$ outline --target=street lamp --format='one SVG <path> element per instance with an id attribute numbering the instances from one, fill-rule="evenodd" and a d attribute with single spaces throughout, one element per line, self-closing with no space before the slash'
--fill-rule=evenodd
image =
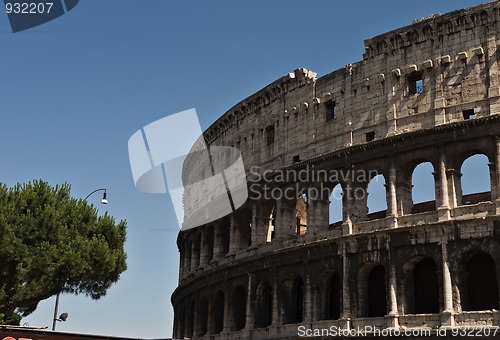
<path id="1" fill-rule="evenodd" d="M 56 296 L 56 300 L 55 304 L 53 321 L 52 330 L 54 331 L 56 327 L 56 321 L 63 322 L 64 320 L 65 322 L 68 317 L 68 313 L 65 312 L 60 315 L 59 318 L 57 317 L 59 301 L 60 296 L 60 292 L 58 292 Z M 102 204 L 107 204 L 108 202 L 106 189 L 102 188 L 93 191 L 84 198 L 84 201 L 88 201 L 87 200 L 90 196 L 96 192 L 100 191 L 104 191 L 102 200 L 101 201 Z"/>

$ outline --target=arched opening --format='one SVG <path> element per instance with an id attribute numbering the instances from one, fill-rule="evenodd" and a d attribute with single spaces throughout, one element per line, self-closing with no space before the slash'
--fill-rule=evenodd
<path id="1" fill-rule="evenodd" d="M 199 303 L 199 307 L 197 315 L 198 321 L 197 327 L 199 335 L 202 336 L 206 334 L 207 333 L 208 323 L 208 312 L 209 314 L 208 306 L 208 300 L 206 296 L 203 296 L 200 301 Z"/>
<path id="2" fill-rule="evenodd" d="M 460 184 L 462 195 L 461 201 L 463 205 L 473 204 L 491 200 L 491 188 L 489 166 L 488 167 L 489 161 L 487 156 L 483 154 L 476 154 L 466 159 L 462 164 L 460 171 L 462 175 L 461 177 Z M 459 194 L 458 189 L 456 194 Z"/>
<path id="3" fill-rule="evenodd" d="M 417 165 L 413 171 L 412 176 L 412 200 L 413 204 L 412 209 L 412 213 L 417 213 L 435 210 L 436 208 L 435 188 L 433 171 L 435 171 L 431 162 L 424 162 Z"/>
<path id="4" fill-rule="evenodd" d="M 307 196 L 304 192 L 297 200 L 295 209 L 296 221 L 296 234 L 299 235 L 304 235 L 307 231 L 307 218 L 308 198 Z"/>
<path id="5" fill-rule="evenodd" d="M 466 266 L 467 278 L 467 287 L 468 303 L 467 310 L 474 311 L 497 309 L 499 309 L 499 296 L 497 279 L 496 274 L 496 266 L 494 260 L 488 253 L 480 252 L 471 257 L 468 261 Z"/>
<path id="6" fill-rule="evenodd" d="M 437 266 L 432 258 L 425 258 L 417 263 L 414 270 L 414 298 L 415 314 L 434 313 L 439 313 L 439 285 L 437 273 Z"/>
<path id="7" fill-rule="evenodd" d="M 240 208 L 234 215 L 234 221 L 235 225 L 232 231 L 234 235 L 231 242 L 235 242 L 235 249 L 242 250 L 248 248 L 251 244 L 251 231 L 252 213 L 247 209 Z"/>
<path id="8" fill-rule="evenodd" d="M 182 306 L 180 319 L 178 322 L 179 328 L 178 330 L 179 338 L 183 338 L 185 334 L 185 327 L 187 319 L 187 314 L 186 307 L 184 306 Z"/>
<path id="9" fill-rule="evenodd" d="M 370 272 L 368 276 L 368 313 L 367 317 L 374 317 L 385 316 L 387 313 L 386 283 L 385 278 L 385 270 L 383 266 L 379 264 L 374 267 Z"/>
<path id="10" fill-rule="evenodd" d="M 284 323 L 286 324 L 299 323 L 303 321 L 304 289 L 303 279 L 299 276 L 294 279 L 285 281 L 284 294 L 285 292 L 285 301 L 284 305 L 285 309 L 285 316 Z"/>
<path id="11" fill-rule="evenodd" d="M 333 187 L 330 197 L 329 212 L 329 224 L 331 225 L 343 221 L 343 191 L 340 183 Z"/>
<path id="12" fill-rule="evenodd" d="M 255 324 L 257 328 L 262 328 L 270 326 L 272 323 L 272 289 L 270 284 L 266 281 L 260 283 L 257 289 L 256 314 Z"/>
<path id="13" fill-rule="evenodd" d="M 214 302 L 213 309 L 213 326 L 214 334 L 216 334 L 221 333 L 224 327 L 224 314 L 225 296 L 223 292 L 219 290 L 216 295 Z"/>
<path id="14" fill-rule="evenodd" d="M 245 327 L 246 317 L 246 291 L 243 286 L 239 285 L 234 290 L 232 295 L 231 304 L 231 331 L 237 331 L 242 329 Z"/>
<path id="15" fill-rule="evenodd" d="M 340 318 L 342 285 L 341 284 L 339 274 L 335 272 L 330 277 L 327 282 L 325 294 L 325 315 L 325 320 L 335 320 Z"/>
<path id="16" fill-rule="evenodd" d="M 367 196 L 368 218 L 369 220 L 382 218 L 386 217 L 387 211 L 387 197 L 385 183 L 385 179 L 383 175 L 379 174 L 371 179 L 368 185 L 367 190 L 368 198 Z"/>

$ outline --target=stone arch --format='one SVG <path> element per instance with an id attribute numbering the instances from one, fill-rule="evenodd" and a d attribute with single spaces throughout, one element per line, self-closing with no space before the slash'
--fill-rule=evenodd
<path id="1" fill-rule="evenodd" d="M 306 193 L 302 193 L 296 200 L 295 210 L 296 226 L 295 233 L 298 235 L 304 235 L 307 231 L 307 212 L 309 204 L 309 198 Z"/>
<path id="2" fill-rule="evenodd" d="M 224 328 L 224 324 L 225 302 L 225 296 L 224 291 L 220 290 L 216 293 L 215 297 L 212 311 L 213 319 L 213 332 L 214 334 L 218 334 L 222 332 Z"/>
<path id="3" fill-rule="evenodd" d="M 300 275 L 292 279 L 285 280 L 283 284 L 283 291 L 284 297 L 283 301 L 284 313 L 284 324 L 288 324 L 299 323 L 303 321 L 304 311 L 303 312 L 304 302 L 304 283 L 302 278 Z"/>
<path id="4" fill-rule="evenodd" d="M 496 269 L 496 263 L 491 255 L 483 251 L 476 251 L 469 257 L 465 265 L 465 269 L 467 277 L 466 284 L 466 301 L 464 309 L 472 311 L 499 309 L 499 293 Z"/>
<path id="5" fill-rule="evenodd" d="M 368 219 L 376 219 L 385 217 L 387 213 L 387 197 L 386 182 L 384 174 L 379 174 L 371 178 L 367 186 L 367 195 Z"/>
<path id="6" fill-rule="evenodd" d="M 438 313 L 440 309 L 440 293 L 438 271 L 437 265 L 432 257 L 421 255 L 413 257 L 403 265 L 404 274 L 405 297 L 404 295 L 405 312 L 411 314 Z"/>
<path id="7" fill-rule="evenodd" d="M 436 210 L 436 202 L 435 187 L 434 174 L 435 170 L 433 164 L 428 161 L 422 161 L 413 168 L 411 179 L 412 201 L 412 213 L 418 213 L 428 211 Z"/>
<path id="8" fill-rule="evenodd" d="M 267 281 L 261 281 L 257 287 L 256 292 L 256 302 L 255 323 L 256 328 L 262 328 L 270 326 L 272 323 L 273 293 L 271 284 Z"/>
<path id="9" fill-rule="evenodd" d="M 488 156 L 483 153 L 476 153 L 464 159 L 460 167 L 459 175 L 461 179 L 460 182 L 460 191 L 457 190 L 457 195 L 461 195 L 461 201 L 462 205 L 472 204 L 484 201 L 491 201 L 491 187 L 489 163 L 490 163 Z"/>
<path id="10" fill-rule="evenodd" d="M 246 318 L 246 289 L 241 285 L 237 285 L 233 291 L 231 298 L 231 313 L 230 317 L 231 323 L 231 331 L 237 331 L 241 330 L 245 328 Z"/>
<path id="11" fill-rule="evenodd" d="M 332 188 L 329 200 L 330 201 L 329 206 L 329 221 L 328 221 L 330 225 L 338 223 L 343 221 L 344 207 L 345 202 L 344 201 L 344 197 L 343 193 L 344 189 L 342 183 L 336 183 Z"/>
<path id="12" fill-rule="evenodd" d="M 340 318 L 341 312 L 342 288 L 342 284 L 340 278 L 339 272 L 331 272 L 327 277 L 324 283 L 323 294 L 324 307 L 323 308 L 323 319 L 328 320 L 335 320 Z"/>
<path id="13" fill-rule="evenodd" d="M 376 317 L 385 316 L 387 313 L 387 300 L 386 277 L 386 272 L 384 266 L 377 262 L 370 262 L 363 265 L 360 270 L 358 276 L 358 300 L 359 315 L 363 317 Z"/>

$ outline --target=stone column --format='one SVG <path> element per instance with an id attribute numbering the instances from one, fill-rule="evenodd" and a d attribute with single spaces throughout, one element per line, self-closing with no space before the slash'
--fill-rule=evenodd
<path id="1" fill-rule="evenodd" d="M 274 279 L 273 281 L 272 302 L 272 325 L 275 326 L 279 324 L 280 324 L 281 320 L 280 305 L 278 301 L 278 286 L 277 277 L 273 275 Z"/>
<path id="2" fill-rule="evenodd" d="M 304 288 L 305 289 L 304 294 L 304 305 L 303 303 L 304 309 L 304 322 L 312 322 L 312 297 L 311 286 L 310 277 L 309 273 L 306 273 L 305 277 Z"/>
<path id="3" fill-rule="evenodd" d="M 290 201 L 283 197 L 277 201 L 277 210 L 276 212 L 277 216 L 275 226 L 275 235 L 277 239 L 286 239 L 290 235 L 296 234 L 295 230 L 296 228 L 295 203 Z"/>
<path id="4" fill-rule="evenodd" d="M 500 104 L 499 97 L 500 95 L 499 72 L 500 74 L 499 67 L 496 55 L 497 55 L 497 38 L 494 32 L 490 32 L 491 36 L 487 38 L 487 50 L 485 51 L 486 55 L 477 57 L 482 58 L 487 61 L 487 69 L 489 73 L 489 77 L 486 78 L 489 80 L 488 89 L 488 93 L 490 110 L 490 114 L 494 112 L 498 112 L 500 108 Z"/>
<path id="5" fill-rule="evenodd" d="M 254 328 L 254 312 L 253 303 L 254 305 L 253 288 L 254 274 L 250 273 L 248 273 L 248 285 L 247 292 L 246 313 L 246 318 L 245 327 L 246 329 L 250 329 Z"/>
<path id="6" fill-rule="evenodd" d="M 343 235 L 347 235 L 352 234 L 352 222 L 351 217 L 353 213 L 354 188 L 351 179 L 350 181 L 350 176 L 348 176 L 345 185 L 343 192 L 342 198 L 343 210 L 342 208 L 343 213 L 343 217 L 342 228 Z"/>
<path id="7" fill-rule="evenodd" d="M 239 227 L 233 212 L 230 217 L 230 225 L 229 229 L 230 231 L 229 254 L 232 254 L 240 250 L 240 233 L 238 229 Z"/>
<path id="8" fill-rule="evenodd" d="M 259 203 L 253 200 L 252 205 L 252 211 L 251 234 L 251 248 L 257 248 L 261 245 L 266 243 L 268 230 L 269 226 L 269 218 L 267 218 L 267 225 L 266 222 L 266 218 L 262 214 L 262 209 L 259 209 Z"/>
<path id="9" fill-rule="evenodd" d="M 226 284 L 225 288 L 224 297 L 224 317 L 223 324 L 224 326 L 222 332 L 229 332 L 231 329 L 231 316 L 230 303 L 231 293 L 229 289 L 229 285 Z"/>
<path id="10" fill-rule="evenodd" d="M 461 178 L 462 174 L 454 169 L 447 169 L 446 173 L 447 175 L 448 188 L 449 198 L 449 204 L 451 209 L 456 207 L 462 205 Z"/>
<path id="11" fill-rule="evenodd" d="M 495 168 L 494 175 L 494 179 L 491 184 L 492 196 L 492 200 L 494 200 L 496 209 L 496 214 L 499 215 L 500 213 L 500 136 L 497 136 L 495 140 L 495 159 L 493 160 L 494 164 L 491 168 Z"/>
<path id="12" fill-rule="evenodd" d="M 347 252 L 347 244 L 343 242 L 342 247 L 343 273 L 342 276 L 342 293 L 343 291 L 342 299 L 342 305 L 341 328 L 343 329 L 350 329 L 351 306 L 350 301 L 350 284 L 349 271 L 350 263 Z"/>
<path id="13" fill-rule="evenodd" d="M 398 212 L 397 211 L 397 204 L 396 183 L 397 179 L 396 174 L 396 167 L 395 160 L 393 157 L 390 162 L 389 177 L 389 183 L 387 184 L 388 190 L 387 189 L 388 201 L 388 205 L 387 214 L 388 220 L 390 227 L 395 228 L 398 226 L 397 221 Z"/>
<path id="14" fill-rule="evenodd" d="M 446 158 L 444 150 L 441 147 L 439 150 L 439 160 L 437 172 L 434 174 L 437 178 L 436 182 L 436 198 L 438 201 L 437 209 L 438 211 L 438 220 L 440 221 L 449 220 L 450 218 L 449 198 L 448 187 L 446 172 Z"/>
<path id="15" fill-rule="evenodd" d="M 397 288 L 397 280 L 395 267 L 389 244 L 390 240 L 387 241 L 387 246 L 389 262 L 389 282 L 388 289 L 389 295 L 388 326 L 394 328 L 398 328 L 398 315 Z"/>
<path id="16" fill-rule="evenodd" d="M 327 193 L 322 191 L 322 185 L 317 185 L 309 189 L 308 200 L 309 198 L 307 213 L 307 234 L 308 239 L 314 239 L 315 235 L 323 230 L 327 230 L 329 226 L 329 198 Z"/>
<path id="17" fill-rule="evenodd" d="M 448 258 L 447 247 L 447 241 L 443 240 L 441 243 L 442 259 L 442 267 L 443 301 L 443 310 L 441 313 L 441 322 L 442 326 L 454 326 L 453 307 L 453 292 Z"/>

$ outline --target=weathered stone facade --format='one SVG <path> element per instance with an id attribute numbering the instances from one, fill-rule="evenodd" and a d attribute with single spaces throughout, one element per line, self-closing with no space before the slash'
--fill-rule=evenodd
<path id="1" fill-rule="evenodd" d="M 298 336 L 298 327 L 352 329 L 366 326 L 397 329 L 478 326 L 499 326 L 500 234 L 500 3 L 492 2 L 468 9 L 421 19 L 408 26 L 365 40 L 366 50 L 362 60 L 320 78 L 307 69 L 298 69 L 244 100 L 220 117 L 204 134 L 208 145 L 231 146 L 240 150 L 246 167 L 251 199 L 231 215 L 213 223 L 179 233 L 178 241 L 181 259 L 179 285 L 172 297 L 175 315 L 174 338 L 247 339 L 289 338 Z M 464 161 L 476 153 L 488 156 L 491 192 L 462 195 L 460 170 Z M 412 173 L 422 162 L 430 162 L 434 170 L 435 201 L 419 204 L 412 202 Z M 388 210 L 375 213 L 368 213 L 367 202 L 366 188 L 376 174 L 384 175 Z M 329 224 L 329 199 L 331 190 L 339 184 L 343 195 L 342 222 Z M 269 188 L 287 195 L 264 197 Z"/>

